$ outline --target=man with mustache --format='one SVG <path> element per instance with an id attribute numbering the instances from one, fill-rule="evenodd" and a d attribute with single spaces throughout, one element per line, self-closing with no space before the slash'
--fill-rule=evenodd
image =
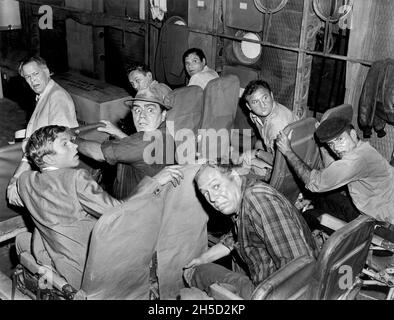
<path id="1" fill-rule="evenodd" d="M 200 168 L 195 177 L 195 181 L 199 190 L 210 204 L 217 210 L 226 215 L 231 215 L 234 225 L 233 231 L 221 238 L 220 242 L 186 265 L 185 280 L 193 287 L 203 290 L 207 290 L 211 284 L 217 282 L 231 285 L 236 293 L 245 299 L 249 299 L 256 286 L 274 272 L 299 256 L 304 255 L 316 256 L 317 252 L 310 230 L 296 208 L 280 193 L 266 183 L 239 175 L 235 169 L 228 166 L 206 163 Z M 229 270 L 212 262 L 230 254 L 234 248 L 248 268 L 249 276 Z"/>

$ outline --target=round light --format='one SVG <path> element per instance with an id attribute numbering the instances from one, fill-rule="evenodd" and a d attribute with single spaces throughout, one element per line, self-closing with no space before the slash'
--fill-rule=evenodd
<path id="1" fill-rule="evenodd" d="M 258 58 L 261 52 L 261 45 L 257 43 L 254 43 L 246 41 L 242 41 L 241 44 L 241 50 L 242 52 L 247 58 L 252 59 Z M 242 37 L 244 38 L 253 40 L 258 41 L 260 41 L 259 37 L 256 34 L 252 33 L 247 33 Z"/>
<path id="2" fill-rule="evenodd" d="M 244 40 L 246 41 L 233 41 L 233 51 L 235 56 L 241 63 L 250 65 L 256 63 L 260 57 L 262 52 L 262 48 L 260 44 L 251 42 Z M 260 37 L 256 33 L 240 31 L 237 31 L 235 35 L 237 37 L 250 40 L 261 41 Z"/>

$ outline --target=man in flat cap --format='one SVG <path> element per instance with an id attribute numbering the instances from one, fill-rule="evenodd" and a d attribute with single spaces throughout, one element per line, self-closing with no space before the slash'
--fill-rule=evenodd
<path id="1" fill-rule="evenodd" d="M 146 176 L 152 177 L 156 174 L 168 164 L 174 164 L 173 155 L 166 155 L 166 138 L 170 137 L 166 133 L 166 112 L 171 108 L 165 101 L 166 94 L 158 87 L 153 87 L 139 91 L 135 97 L 125 102 L 130 106 L 134 124 L 137 132 L 130 135 L 126 134 L 109 121 L 104 120 L 100 121 L 106 125 L 97 129 L 98 130 L 109 134 L 115 139 L 101 143 L 78 138 L 76 141 L 78 145 L 78 151 L 86 156 L 99 161 L 105 161 L 110 164 L 125 164 L 117 167 L 117 174 L 113 188 L 113 194 L 116 198 L 121 199 L 128 197 L 142 179 Z M 152 163 L 148 159 L 144 159 L 144 152 L 149 145 L 157 138 L 162 138 L 163 150 L 153 150 L 153 152 L 161 151 L 161 155 L 148 153 L 153 157 L 159 158 L 163 161 L 155 161 Z M 145 153 L 145 157 L 149 154 Z"/>
<path id="2" fill-rule="evenodd" d="M 305 184 L 306 188 L 313 192 L 324 192 L 333 190 L 347 185 L 354 204 L 360 212 L 371 216 L 382 222 L 394 223 L 394 169 L 382 155 L 367 142 L 359 140 L 356 131 L 348 119 L 336 117 L 332 117 L 323 121 L 317 129 L 315 135 L 320 142 L 327 145 L 338 158 L 323 169 L 318 170 L 312 169 L 302 160 L 293 151 L 288 137 L 282 132 L 278 133 L 277 146 L 279 150 L 286 158 L 297 174 Z"/>

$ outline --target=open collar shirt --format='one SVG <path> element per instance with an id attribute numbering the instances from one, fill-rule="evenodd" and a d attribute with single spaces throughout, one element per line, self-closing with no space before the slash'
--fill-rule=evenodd
<path id="1" fill-rule="evenodd" d="M 316 247 L 309 229 L 307 225 L 296 208 L 281 194 L 269 185 L 253 179 L 247 179 L 243 176 L 242 191 L 242 200 L 238 215 L 233 217 L 235 229 L 221 238 L 221 243 L 231 250 L 236 249 L 243 261 L 247 264 L 253 283 L 257 285 L 271 274 L 297 257 L 305 254 L 316 257 L 317 253 Z"/>

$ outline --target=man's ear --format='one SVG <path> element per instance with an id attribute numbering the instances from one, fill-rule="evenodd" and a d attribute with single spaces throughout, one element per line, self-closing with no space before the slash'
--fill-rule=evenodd
<path id="1" fill-rule="evenodd" d="M 150 80 L 152 81 L 153 79 L 152 73 L 148 71 L 146 74 L 146 75 L 149 79 Z"/>
<path id="2" fill-rule="evenodd" d="M 50 166 L 54 164 L 54 160 L 53 159 L 52 154 L 47 154 L 45 155 L 44 155 L 42 159 L 44 163 Z"/>
<path id="3" fill-rule="evenodd" d="M 358 136 L 356 131 L 355 129 L 351 129 L 350 132 L 350 136 L 352 139 L 353 140 L 358 140 Z"/>
<path id="4" fill-rule="evenodd" d="M 272 99 L 273 100 L 274 100 L 274 96 L 272 90 L 270 94 Z"/>
<path id="5" fill-rule="evenodd" d="M 164 121 L 165 121 L 167 112 L 167 110 L 163 110 L 165 111 L 162 111 L 161 120 Z"/>
<path id="6" fill-rule="evenodd" d="M 205 66 L 207 63 L 205 58 L 203 58 L 202 61 Z"/>
<path id="7" fill-rule="evenodd" d="M 44 66 L 43 69 L 43 71 L 48 78 L 52 75 L 51 74 L 48 67 L 46 66 Z"/>

